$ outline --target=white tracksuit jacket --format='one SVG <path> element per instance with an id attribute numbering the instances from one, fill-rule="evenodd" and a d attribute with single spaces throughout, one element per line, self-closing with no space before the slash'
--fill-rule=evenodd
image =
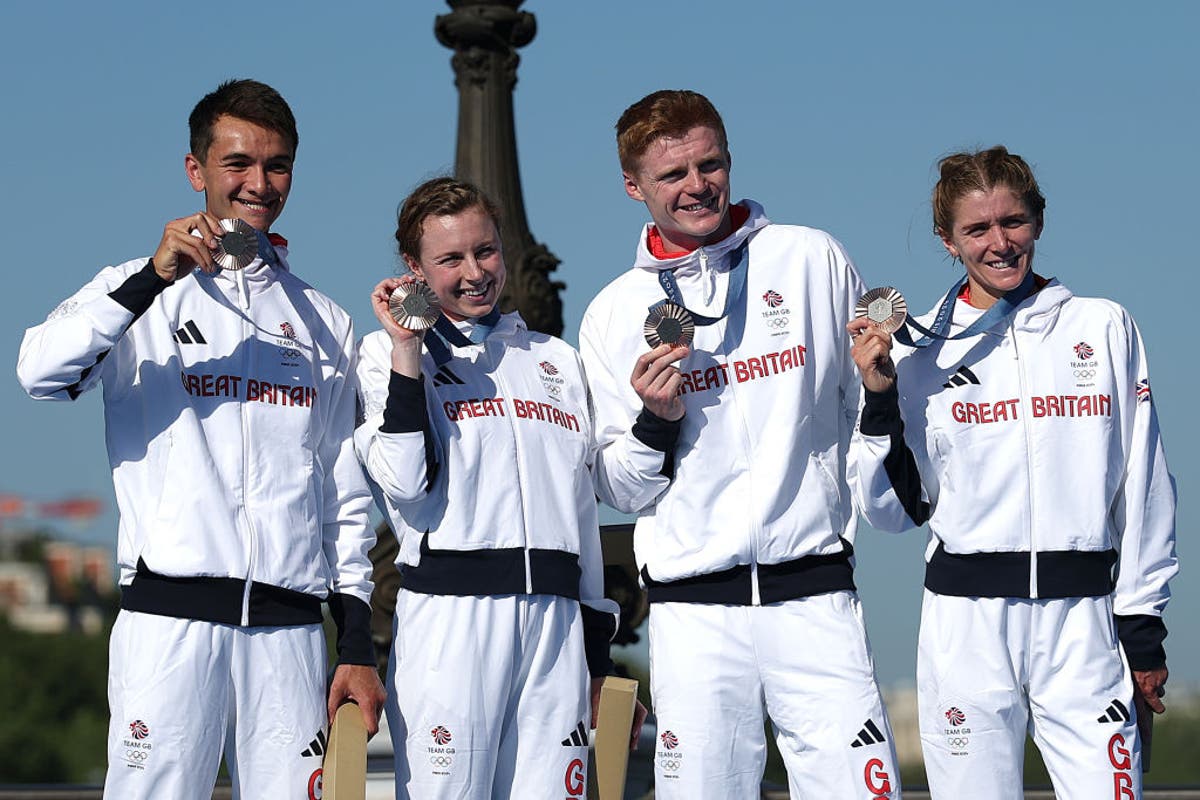
<path id="1" fill-rule="evenodd" d="M 1021 305 L 1009 324 L 963 340 L 938 342 L 921 352 L 896 344 L 897 392 L 867 394 L 851 452 L 850 483 L 867 520 L 881 530 L 898 532 L 929 520 L 926 587 L 935 593 L 964 596 L 1047 598 L 1108 595 L 1112 590 L 1121 638 L 1133 669 L 1150 669 L 1163 663 L 1161 615 L 1169 597 L 1168 581 L 1178 570 L 1174 546 L 1175 487 L 1166 465 L 1141 339 L 1134 321 L 1122 307 L 1107 300 L 1077 297 L 1054 279 Z M 961 330 L 983 313 L 957 299 L 951 333 Z"/>
<path id="2" fill-rule="evenodd" d="M 366 554 L 375 539 L 368 518 L 371 498 L 354 453 L 354 337 L 351 321 L 341 308 L 289 272 L 284 248 L 276 249 L 278 267 L 257 259 L 243 271 L 194 272 L 172 284 L 160 279 L 145 258 L 106 268 L 26 334 L 19 353 L 18 376 L 30 396 L 65 401 L 103 382 L 107 445 L 120 515 L 118 554 L 124 609 L 239 625 L 287 625 L 320 622 L 320 601 L 328 597 L 337 622 L 353 626 L 354 641 L 343 639 L 339 646 L 344 662 L 374 664 L 369 637 L 370 562 Z"/>
<path id="3" fill-rule="evenodd" d="M 517 313 L 504 314 L 484 344 L 449 348 L 453 357 L 440 368 L 426 351 L 419 382 L 391 372 L 391 341 L 383 330 L 365 336 L 360 345 L 358 366 L 365 420 L 354 435 L 357 452 L 377 488 L 400 545 L 397 557 L 405 589 L 430 594 L 463 595 L 544 594 L 573 598 L 581 602 L 589 668 L 593 675 L 608 674 L 608 643 L 616 628 L 617 604 L 605 598 L 597 513 L 590 471 L 594 453 L 592 422 L 582 366 L 577 351 L 559 339 L 529 330 Z"/>
<path id="4" fill-rule="evenodd" d="M 819 230 L 770 223 L 757 202 L 741 201 L 749 217 L 725 240 L 674 259 L 656 259 L 646 247 L 648 227 L 640 235 L 634 268 L 614 280 L 590 304 L 581 327 L 580 346 L 593 394 L 600 457 L 595 472 L 599 498 L 621 511 L 638 513 L 634 549 L 652 600 L 758 604 L 853 587 L 851 558 L 856 519 L 844 481 L 846 454 L 862 387 L 842 334 L 864 285 L 839 243 Z M 749 240 L 745 296 L 721 322 L 697 328 L 691 354 L 680 364 L 686 413 L 681 423 L 668 423 L 648 413 L 629 382 L 635 359 L 649 349 L 641 333 L 650 306 L 665 298 L 657 272 L 672 268 L 687 306 L 696 313 L 716 317 L 724 310 L 728 276 L 740 244 Z"/>

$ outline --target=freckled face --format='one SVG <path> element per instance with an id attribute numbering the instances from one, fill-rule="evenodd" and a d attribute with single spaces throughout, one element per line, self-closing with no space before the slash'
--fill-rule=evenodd
<path id="1" fill-rule="evenodd" d="M 505 282 L 506 274 L 498 232 L 492 219 L 481 207 L 475 206 L 453 215 L 430 216 L 422 220 L 419 261 L 405 255 L 405 261 L 416 276 L 426 281 L 442 303 L 443 314 L 455 321 L 483 316 L 495 306 Z"/>
<path id="2" fill-rule="evenodd" d="M 681 138 L 659 137 L 639 159 L 636 171 L 624 173 L 625 188 L 630 197 L 645 204 L 662 238 L 676 250 L 689 250 L 721 240 L 731 232 L 729 182 L 730 156 L 715 130 L 704 125 L 689 130 Z"/>
<path id="3" fill-rule="evenodd" d="M 942 233 L 943 244 L 952 256 L 961 259 L 967 272 L 972 305 L 986 309 L 1006 293 L 1019 286 L 1032 267 L 1036 241 L 1043 229 L 1043 220 L 1032 214 L 1022 199 L 1006 186 L 996 186 L 984 191 L 974 191 L 963 196 L 955 203 L 951 231 Z"/>

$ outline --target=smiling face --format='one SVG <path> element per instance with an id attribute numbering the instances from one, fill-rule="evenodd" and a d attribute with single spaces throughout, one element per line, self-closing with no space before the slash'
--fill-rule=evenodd
<path id="1" fill-rule="evenodd" d="M 955 202 L 950 230 L 940 232 L 942 242 L 951 256 L 961 259 L 967 272 L 971 305 L 981 308 L 988 308 L 1007 292 L 1019 286 L 1031 269 L 1036 241 L 1042 232 L 1043 222 L 1040 216 L 1033 214 L 1025 203 L 1007 186 L 997 185 L 985 190 L 977 190 L 966 193 Z"/>
<path id="2" fill-rule="evenodd" d="M 420 254 L 419 260 L 405 254 L 405 262 L 417 277 L 425 281 L 439 298 L 444 315 L 454 321 L 483 316 L 495 306 L 505 282 L 506 272 L 501 250 L 499 234 L 492 219 L 482 207 L 472 206 L 456 214 L 427 216 L 421 223 Z"/>
<path id="3" fill-rule="evenodd" d="M 623 172 L 627 194 L 633 199 L 644 202 L 661 236 L 673 249 L 689 251 L 721 240 L 733 230 L 729 214 L 729 179 L 730 157 L 715 130 L 704 125 L 692 128 L 680 137 L 663 136 L 654 141 L 637 161 L 637 170 Z"/>
<path id="4" fill-rule="evenodd" d="M 223 114 L 213 125 L 211 144 L 203 162 L 191 153 L 185 159 L 186 171 L 194 190 L 206 192 L 206 211 L 219 218 L 238 218 L 260 231 L 267 232 L 281 213 L 291 188 L 294 153 L 290 142 L 281 134 L 240 118 Z"/>

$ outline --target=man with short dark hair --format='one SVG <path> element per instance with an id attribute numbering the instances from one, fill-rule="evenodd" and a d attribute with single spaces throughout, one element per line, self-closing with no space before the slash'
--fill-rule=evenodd
<path id="1" fill-rule="evenodd" d="M 106 268 L 24 336 L 17 373 L 28 393 L 39 399 L 71 400 L 102 382 L 109 455 L 121 518 L 117 552 L 123 601 L 110 644 L 108 771 L 104 795 L 113 798 L 210 798 L 223 750 L 237 797 L 317 797 L 328 721 L 339 704 L 354 699 L 374 732 L 384 694 L 375 669 L 369 627 L 371 529 L 368 523 L 370 497 L 353 452 L 355 385 L 353 329 L 346 312 L 289 272 L 286 241 L 270 230 L 288 199 L 298 138 L 291 110 L 275 90 L 253 80 L 228 81 L 200 101 L 190 117 L 192 150 L 184 160 L 192 188 L 205 193 L 205 210 L 167 223 L 154 255 Z M 325 601 L 338 627 L 338 664 L 328 690 L 321 604 Z"/>
<path id="2" fill-rule="evenodd" d="M 771 718 L 794 798 L 897 798 L 900 792 L 894 745 L 878 689 L 853 578 L 855 517 L 846 483 L 846 453 L 858 408 L 860 382 L 843 335 L 864 285 L 839 243 L 819 230 L 771 223 L 755 201 L 729 202 L 730 155 L 722 119 L 706 97 L 691 91 L 660 91 L 629 107 L 616 126 L 626 193 L 646 205 L 652 220 L 639 237 L 635 266 L 607 286 L 587 308 L 579 344 L 593 395 L 598 445 L 596 487 L 602 501 L 638 516 L 634 551 L 650 601 L 651 687 L 658 727 L 655 794 L 659 798 L 756 798 L 765 761 L 764 717 Z"/>

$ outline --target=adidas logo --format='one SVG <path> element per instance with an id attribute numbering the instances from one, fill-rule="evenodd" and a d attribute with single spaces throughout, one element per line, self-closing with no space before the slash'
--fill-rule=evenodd
<path id="1" fill-rule="evenodd" d="M 850 747 L 855 748 L 883 743 L 887 740 L 877 727 L 872 720 L 868 719 L 855 740 L 851 742 Z"/>
<path id="2" fill-rule="evenodd" d="M 324 731 L 318 731 L 316 738 L 310 742 L 308 748 L 301 753 L 302 757 L 320 757 L 325 753 L 327 745 L 327 740 Z"/>
<path id="3" fill-rule="evenodd" d="M 954 388 L 969 384 L 981 385 L 976 375 L 967 367 L 964 365 L 959 367 L 952 377 L 943 386 L 943 388 Z"/>
<path id="4" fill-rule="evenodd" d="M 1125 705 L 1116 699 L 1113 699 L 1110 704 L 1105 713 L 1097 718 L 1097 722 L 1104 724 L 1112 722 L 1128 722 L 1130 719 L 1130 715 Z"/>
<path id="5" fill-rule="evenodd" d="M 459 378 L 450 371 L 447 367 L 443 366 L 434 374 L 433 383 L 436 386 L 451 384 L 463 385 L 464 381 Z"/>
<path id="6" fill-rule="evenodd" d="M 194 321 L 189 320 L 184 326 L 176 331 L 173 337 L 176 342 L 183 344 L 208 344 L 200 332 Z"/>
<path id="7" fill-rule="evenodd" d="M 567 739 L 562 740 L 561 744 L 566 747 L 586 747 L 588 744 L 588 733 L 583 721 L 580 721 Z"/>

